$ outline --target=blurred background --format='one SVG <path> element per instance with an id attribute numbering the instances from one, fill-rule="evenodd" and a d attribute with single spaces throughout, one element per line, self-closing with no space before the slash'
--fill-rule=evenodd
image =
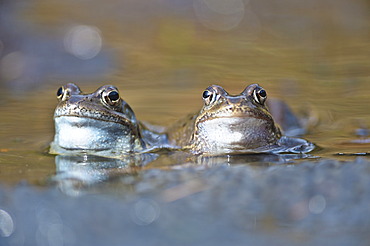
<path id="1" fill-rule="evenodd" d="M 139 119 L 161 125 L 168 125 L 180 117 L 196 111 L 202 106 L 201 94 L 205 88 L 212 84 L 219 84 L 232 94 L 239 94 L 248 84 L 257 82 L 266 89 L 270 97 L 282 98 L 297 112 L 304 111 L 316 115 L 321 124 L 305 137 L 329 149 L 335 144 L 352 137 L 357 127 L 367 128 L 369 123 L 368 114 L 370 79 L 370 2 L 366 0 L 228 0 L 152 0 L 148 1 L 120 0 L 99 1 L 93 0 L 0 0 L 0 148 L 5 163 L 19 163 L 20 150 L 40 153 L 41 146 L 47 146 L 53 136 L 53 111 L 57 103 L 56 92 L 61 85 L 71 82 L 78 84 L 85 93 L 90 93 L 103 84 L 112 84 L 118 87 L 123 98 L 131 105 Z M 38 153 L 30 159 L 41 158 Z"/>

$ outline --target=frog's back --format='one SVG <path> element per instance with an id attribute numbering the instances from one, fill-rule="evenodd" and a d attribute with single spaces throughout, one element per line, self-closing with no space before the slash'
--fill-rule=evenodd
<path id="1" fill-rule="evenodd" d="M 275 98 L 269 98 L 267 101 L 267 106 L 276 123 L 281 127 L 284 133 L 284 135 L 289 136 L 299 136 L 304 134 L 306 130 L 305 129 L 302 125 L 299 119 L 285 102 L 279 99 Z"/>
<path id="2" fill-rule="evenodd" d="M 190 145 L 194 131 L 194 127 L 195 121 L 197 114 L 190 114 L 176 122 L 172 125 L 167 128 L 166 130 L 166 134 L 168 139 L 168 143 L 174 147 L 177 148 L 183 148 Z"/>

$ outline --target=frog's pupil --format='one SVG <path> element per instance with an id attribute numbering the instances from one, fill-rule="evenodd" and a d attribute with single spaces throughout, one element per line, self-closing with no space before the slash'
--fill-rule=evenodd
<path id="1" fill-rule="evenodd" d="M 119 95 L 117 91 L 113 91 L 109 93 L 108 96 L 111 101 L 117 101 L 119 99 Z"/>
<path id="2" fill-rule="evenodd" d="M 210 92 L 207 90 L 203 92 L 203 98 L 205 99 L 209 97 L 210 97 L 211 93 L 212 92 Z"/>
<path id="3" fill-rule="evenodd" d="M 262 97 L 266 97 L 267 94 L 265 90 L 264 91 L 263 89 L 259 91 L 259 95 Z"/>
<path id="4" fill-rule="evenodd" d="M 60 87 L 57 92 L 57 97 L 60 97 L 63 93 L 63 89 L 64 88 Z"/>

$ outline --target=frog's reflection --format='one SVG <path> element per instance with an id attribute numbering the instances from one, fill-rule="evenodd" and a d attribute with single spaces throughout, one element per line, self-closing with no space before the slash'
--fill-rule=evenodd
<path id="1" fill-rule="evenodd" d="M 120 159 L 103 157 L 90 155 L 77 155 L 73 156 L 59 155 L 55 157 L 56 169 L 56 174 L 52 179 L 53 183 L 55 183 L 61 191 L 69 195 L 75 196 L 89 190 L 93 186 L 104 181 L 107 181 L 125 175 L 135 175 L 143 166 L 152 161 L 158 156 L 155 154 L 149 154 L 145 155 L 130 155 L 125 158 Z"/>
<path id="2" fill-rule="evenodd" d="M 236 165 L 246 165 L 260 167 L 268 167 L 276 165 L 287 164 L 291 164 L 295 161 L 300 159 L 311 158 L 315 158 L 314 156 L 306 154 L 273 154 L 257 153 L 259 154 L 237 155 L 211 156 L 199 156 L 196 158 L 196 162 L 203 165 L 212 166 L 223 164 Z"/>
<path id="3" fill-rule="evenodd" d="M 81 194 L 94 192 L 112 192 L 111 186 L 132 189 L 124 183 L 127 177 L 134 180 L 133 185 L 141 181 L 136 177 L 145 169 L 153 169 L 155 168 L 164 170 L 178 170 L 182 172 L 188 172 L 189 168 L 196 167 L 209 168 L 221 166 L 246 165 L 264 168 L 275 165 L 295 163 L 297 159 L 309 158 L 312 157 L 305 154 L 278 154 L 260 154 L 238 155 L 206 156 L 202 155 L 196 156 L 185 152 L 177 151 L 178 152 L 156 154 L 150 153 L 143 155 L 133 155 L 120 159 L 110 158 L 88 155 L 82 155 L 70 156 L 60 155 L 55 157 L 56 167 L 56 174 L 52 179 L 53 183 L 65 194 L 73 196 L 77 196 Z"/>

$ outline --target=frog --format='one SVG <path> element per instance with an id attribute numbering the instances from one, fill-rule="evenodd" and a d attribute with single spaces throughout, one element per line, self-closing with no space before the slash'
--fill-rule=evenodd
<path id="1" fill-rule="evenodd" d="M 123 100 L 120 96 L 119 90 L 114 85 L 105 85 L 100 87 L 95 91 L 89 94 L 83 94 L 80 88 L 75 83 L 69 83 L 57 89 L 57 94 L 58 103 L 54 112 L 55 133 L 53 141 L 50 146 L 50 153 L 55 154 L 69 154 L 75 152 L 81 152 L 89 154 L 104 153 L 103 155 L 114 155 L 134 153 L 143 151 L 147 147 L 147 143 L 142 139 L 142 130 L 134 112 L 127 102 Z"/>
<path id="2" fill-rule="evenodd" d="M 254 83 L 249 85 L 238 95 L 231 95 L 222 87 L 218 85 L 211 85 L 202 92 L 203 106 L 197 113 L 188 116 L 178 121 L 167 129 L 167 135 L 169 143 L 183 150 L 198 154 L 214 155 L 223 154 L 267 153 L 280 153 L 284 152 L 293 153 L 306 153 L 314 150 L 314 144 L 303 139 L 284 136 L 280 127 L 275 121 L 267 106 L 267 93 L 265 89 L 258 84 Z"/>

